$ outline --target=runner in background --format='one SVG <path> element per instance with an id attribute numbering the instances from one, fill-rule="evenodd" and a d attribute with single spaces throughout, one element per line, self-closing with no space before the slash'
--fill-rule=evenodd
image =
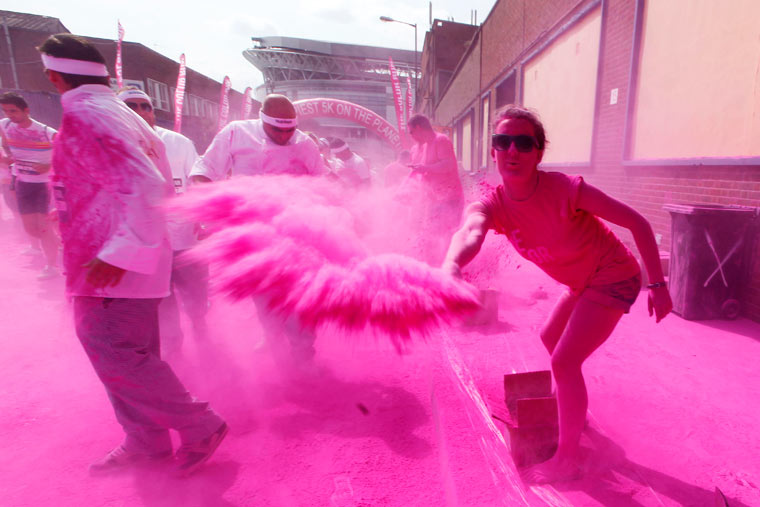
<path id="1" fill-rule="evenodd" d="M 365 160 L 357 154 L 353 152 L 345 141 L 336 137 L 330 143 L 330 150 L 335 162 L 333 170 L 340 180 L 350 187 L 355 188 L 365 188 L 370 186 L 371 180 L 371 174 L 369 166 Z"/>
<path id="2" fill-rule="evenodd" d="M 31 118 L 28 104 L 24 98 L 12 91 L 0 95 L 0 105 L 6 117 L 0 121 L 0 130 L 4 152 L 11 154 L 2 161 L 11 164 L 15 180 L 14 184 L 17 208 L 25 230 L 32 240 L 33 245 L 38 239 L 45 257 L 46 264 L 38 276 L 41 280 L 57 276 L 56 262 L 59 246 L 59 241 L 53 224 L 48 216 L 50 200 L 49 186 L 51 171 L 52 144 L 56 130 Z"/>
<path id="3" fill-rule="evenodd" d="M 266 97 L 261 107 L 259 119 L 234 121 L 225 126 L 215 137 L 203 156 L 198 161 L 191 172 L 191 182 L 207 182 L 223 180 L 229 174 L 233 177 L 244 175 L 287 174 L 298 176 L 321 176 L 327 173 L 317 144 L 303 132 L 297 129 L 298 122 L 295 108 L 288 98 L 282 95 L 273 94 Z M 267 310 L 267 301 L 262 298 L 254 298 L 259 319 L 271 344 L 277 346 L 279 335 L 285 335 L 290 343 L 292 357 L 300 364 L 310 361 L 315 353 L 314 345 L 315 335 L 310 331 L 304 329 L 293 316 L 285 320 Z"/>
<path id="4" fill-rule="evenodd" d="M 195 339 L 206 340 L 208 333 L 206 318 L 208 307 L 208 265 L 198 261 L 192 261 L 182 257 L 182 253 L 197 244 L 197 228 L 196 224 L 167 220 L 167 227 L 171 244 L 174 251 L 171 276 L 171 295 L 163 300 L 159 308 L 162 350 L 164 358 L 180 352 L 184 336 L 180 322 L 179 303 L 184 308 L 193 328 Z M 189 174 L 198 158 L 193 142 L 182 134 L 157 126 L 152 102 L 149 96 L 138 88 L 132 87 L 120 91 L 118 97 L 150 125 L 164 144 L 172 174 L 174 190 L 178 196 L 186 191 Z"/>
<path id="5" fill-rule="evenodd" d="M 453 145 L 447 136 L 434 130 L 429 119 L 424 114 L 415 114 L 408 120 L 408 131 L 415 143 L 411 150 L 411 177 L 419 179 L 424 190 L 421 198 L 423 209 L 420 235 L 422 259 L 434 265 L 440 264 L 446 250 L 446 240 L 460 224 L 464 200 L 462 184 L 459 178 L 458 166 Z"/>

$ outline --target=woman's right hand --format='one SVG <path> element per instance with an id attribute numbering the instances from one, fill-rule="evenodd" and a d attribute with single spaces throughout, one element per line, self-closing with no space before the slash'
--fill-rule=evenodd
<path id="1" fill-rule="evenodd" d="M 656 321 L 658 323 L 673 310 L 673 305 L 667 286 L 660 286 L 648 290 L 648 311 L 650 316 L 655 315 Z"/>

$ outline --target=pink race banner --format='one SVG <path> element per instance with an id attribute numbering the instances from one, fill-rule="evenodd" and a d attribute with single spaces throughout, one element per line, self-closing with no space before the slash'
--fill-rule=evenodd
<path id="1" fill-rule="evenodd" d="M 117 31 L 118 33 L 117 50 L 115 66 L 115 71 L 118 89 L 123 89 L 123 76 L 122 53 L 122 43 L 125 33 L 124 29 L 117 19 Z"/>
<path id="2" fill-rule="evenodd" d="M 186 84 L 186 58 L 184 52 L 180 57 L 180 62 L 177 83 L 175 94 L 175 115 L 174 130 L 179 133 L 181 132 L 182 116 Z"/>
<path id="3" fill-rule="evenodd" d="M 372 131 L 396 150 L 402 150 L 402 141 L 399 133 L 393 125 L 384 118 L 372 111 L 357 104 L 337 99 L 323 98 L 315 98 L 313 99 L 305 99 L 294 102 L 299 121 L 311 118 L 323 117 L 344 119 L 363 126 Z"/>
<path id="4" fill-rule="evenodd" d="M 395 67 L 392 58 L 389 56 L 389 66 L 395 109 L 397 120 L 398 130 L 401 136 L 402 143 L 406 148 L 407 142 L 405 133 L 404 110 L 400 81 Z"/>
<path id="5" fill-rule="evenodd" d="M 251 94 L 252 90 L 251 87 L 247 87 L 244 92 L 243 102 L 242 115 L 241 119 L 245 120 L 249 118 L 252 108 L 252 98 Z"/>
<path id="6" fill-rule="evenodd" d="M 229 91 L 231 87 L 231 82 L 229 77 L 225 76 L 222 84 L 220 100 L 218 124 L 218 131 L 222 129 L 228 122 L 229 112 Z"/>
<path id="7" fill-rule="evenodd" d="M 411 82 L 409 76 L 407 76 L 407 83 L 406 106 L 406 119 L 407 125 L 409 119 L 414 113 L 413 95 Z"/>

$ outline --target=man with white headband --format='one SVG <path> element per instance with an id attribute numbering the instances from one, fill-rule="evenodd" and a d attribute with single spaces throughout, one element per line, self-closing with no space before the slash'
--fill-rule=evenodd
<path id="1" fill-rule="evenodd" d="M 282 174 L 318 176 L 327 173 L 318 146 L 309 136 L 297 129 L 298 122 L 295 108 L 287 97 L 277 94 L 271 94 L 265 98 L 257 120 L 232 121 L 217 134 L 203 156 L 199 159 L 191 173 L 191 180 L 200 182 L 219 181 L 230 176 L 272 174 Z M 259 319 L 272 345 L 276 347 L 278 334 L 287 336 L 291 346 L 291 354 L 298 363 L 310 361 L 314 354 L 314 334 L 304 329 L 292 317 L 284 321 L 279 316 L 270 314 L 264 299 L 254 298 Z"/>
<path id="2" fill-rule="evenodd" d="M 273 94 L 266 97 L 262 105 L 259 119 L 235 121 L 228 124 L 218 133 L 191 173 L 191 179 L 202 181 L 217 181 L 226 178 L 229 173 L 233 176 L 265 174 L 323 175 L 325 171 L 317 145 L 304 133 L 297 129 L 298 123 L 295 108 L 288 98 L 282 95 Z"/>
<path id="3" fill-rule="evenodd" d="M 188 474 L 210 457 L 227 432 L 227 425 L 206 403 L 195 400 L 160 356 L 158 305 L 168 295 L 172 254 L 161 209 L 162 201 L 172 194 L 171 175 L 163 144 L 152 129 L 111 91 L 104 58 L 90 42 L 71 34 L 52 35 L 39 47 L 48 79 L 61 94 L 63 113 L 60 131 L 54 142 L 53 161 L 55 168 L 54 187 L 64 248 L 67 293 L 72 297 L 77 335 L 108 394 L 118 420 L 126 434 L 123 443 L 90 467 L 91 473 L 108 473 L 150 461 L 170 459 L 173 455 L 169 428 L 178 430 L 182 444 L 176 452 L 176 473 Z"/>
<path id="4" fill-rule="evenodd" d="M 183 252 L 198 244 L 195 224 L 188 222 L 180 222 L 169 219 L 167 225 L 170 241 L 174 252 L 170 282 L 171 295 L 162 301 L 159 307 L 160 334 L 163 354 L 167 357 L 180 352 L 183 340 L 177 292 L 189 318 L 196 339 L 204 341 L 207 336 L 207 326 L 205 317 L 208 309 L 208 264 L 181 258 Z M 172 174 L 174 190 L 178 196 L 186 192 L 190 172 L 198 158 L 194 143 L 182 134 L 157 126 L 151 98 L 143 91 L 135 87 L 120 90 L 118 97 L 149 124 L 163 142 Z"/>
<path id="5" fill-rule="evenodd" d="M 366 161 L 350 149 L 347 143 L 343 139 L 336 138 L 331 141 L 330 146 L 331 154 L 336 160 L 334 171 L 341 181 L 352 187 L 358 187 L 369 186 L 371 175 L 369 167 Z"/>

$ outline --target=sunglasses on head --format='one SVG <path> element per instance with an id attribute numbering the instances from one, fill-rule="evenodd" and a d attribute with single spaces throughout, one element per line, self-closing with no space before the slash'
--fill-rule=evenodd
<path id="1" fill-rule="evenodd" d="M 131 109 L 136 112 L 140 109 L 150 112 L 153 109 L 151 105 L 145 102 L 138 103 L 134 102 L 126 102 L 126 105 Z"/>
<path id="2" fill-rule="evenodd" d="M 492 145 L 494 150 L 501 151 L 507 151 L 513 143 L 518 151 L 527 153 L 538 147 L 538 143 L 535 137 L 527 135 L 518 135 L 514 136 L 505 134 L 492 134 Z"/>

